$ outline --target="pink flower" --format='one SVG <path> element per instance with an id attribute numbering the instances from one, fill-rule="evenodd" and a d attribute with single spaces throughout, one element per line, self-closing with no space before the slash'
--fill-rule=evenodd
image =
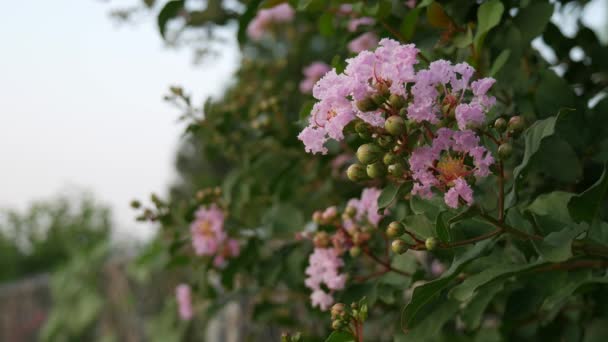
<path id="1" fill-rule="evenodd" d="M 182 320 L 190 320 L 193 316 L 193 312 L 191 296 L 191 290 L 189 285 L 185 284 L 179 284 L 175 290 L 176 298 L 178 305 L 178 311 L 179 315 Z"/>
<path id="2" fill-rule="evenodd" d="M 463 178 L 459 178 L 454 181 L 454 187 L 450 188 L 446 194 L 444 198 L 447 205 L 452 208 L 459 208 L 459 198 L 462 198 L 467 204 L 469 207 L 473 202 L 473 194 L 472 190 L 467 182 Z"/>
<path id="3" fill-rule="evenodd" d="M 325 63 L 317 61 L 304 68 L 303 72 L 305 79 L 301 81 L 299 87 L 301 92 L 306 94 L 311 92 L 315 83 L 324 75 L 331 70 L 331 67 Z"/>
<path id="4" fill-rule="evenodd" d="M 224 214 L 214 203 L 208 208 L 200 208 L 196 213 L 195 221 L 190 226 L 194 250 L 197 255 L 203 255 L 207 256 L 215 254 L 222 243 L 224 242 L 226 235 L 223 229 L 224 219 Z"/>
<path id="5" fill-rule="evenodd" d="M 417 6 L 416 5 L 417 0 L 407 0 L 405 3 L 407 7 L 411 8 L 411 9 Z"/>
<path id="6" fill-rule="evenodd" d="M 344 265 L 343 261 L 338 256 L 337 252 L 331 248 L 315 248 L 313 252 L 309 257 L 309 265 L 305 271 L 307 277 L 304 284 L 313 291 L 311 298 L 312 305 L 317 306 L 325 312 L 333 302 L 333 298 L 331 293 L 326 293 L 321 287 L 322 284 L 332 292 L 336 290 L 340 290 L 344 288 L 346 280 L 346 274 L 339 274 L 339 269 Z"/>
<path id="7" fill-rule="evenodd" d="M 375 20 L 373 18 L 367 17 L 363 17 L 359 18 L 351 19 L 348 23 L 347 27 L 348 31 L 353 32 L 355 32 L 359 26 L 364 25 L 364 26 L 373 25 L 375 24 Z"/>
<path id="8" fill-rule="evenodd" d="M 294 10 L 286 3 L 284 3 L 274 7 L 260 10 L 249 24 L 247 28 L 247 33 L 250 38 L 254 40 L 260 40 L 273 23 L 282 23 L 291 22 L 295 14 Z"/>
<path id="9" fill-rule="evenodd" d="M 474 103 L 470 104 L 462 103 L 457 106 L 455 110 L 455 114 L 458 126 L 462 130 L 473 127 L 477 127 L 482 124 L 485 120 L 484 108 L 480 104 Z"/>
<path id="10" fill-rule="evenodd" d="M 358 53 L 366 50 L 370 50 L 377 46 L 379 40 L 377 35 L 372 32 L 367 32 L 354 39 L 348 43 L 348 50 L 354 53 Z"/>
<path id="11" fill-rule="evenodd" d="M 366 220 L 373 225 L 377 226 L 380 220 L 382 219 L 384 215 L 378 213 L 378 206 L 377 202 L 381 192 L 381 190 L 374 188 L 367 188 L 362 191 L 361 199 L 357 199 L 355 198 L 348 201 L 347 206 L 354 207 L 357 211 L 356 219 L 360 221 Z M 387 209 L 384 214 L 388 213 Z"/>

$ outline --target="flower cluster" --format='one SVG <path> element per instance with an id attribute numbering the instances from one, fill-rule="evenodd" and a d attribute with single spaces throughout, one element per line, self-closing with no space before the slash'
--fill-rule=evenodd
<path id="1" fill-rule="evenodd" d="M 353 257 L 361 253 L 361 248 L 371 237 L 371 231 L 376 228 L 383 215 L 378 214 L 377 200 L 380 194 L 380 190 L 375 188 L 367 188 L 363 190 L 361 198 L 350 199 L 344 212 L 340 217 L 337 207 L 330 207 L 322 211 L 318 211 L 313 214 L 313 220 L 321 226 L 333 227 L 335 231 L 331 235 L 325 231 L 318 231 L 313 238 L 315 248 L 309 259 L 309 265 L 305 272 L 307 276 L 304 284 L 312 290 L 311 301 L 313 306 L 317 306 L 325 312 L 334 301 L 333 292 L 344 288 L 346 280 L 346 275 L 340 273 L 340 268 L 344 266 L 342 255 L 348 250 Z M 326 292 L 323 288 L 322 284 L 330 291 Z"/>
<path id="2" fill-rule="evenodd" d="M 325 63 L 318 61 L 312 63 L 303 69 L 303 73 L 306 78 L 299 83 L 299 88 L 302 93 L 307 94 L 311 92 L 315 83 L 332 68 Z"/>
<path id="3" fill-rule="evenodd" d="M 181 284 L 176 287 L 175 292 L 177 302 L 178 306 L 178 311 L 179 315 L 182 320 L 190 320 L 193 316 L 193 312 L 191 294 L 191 289 L 189 285 L 185 284 Z"/>
<path id="4" fill-rule="evenodd" d="M 195 253 L 200 256 L 214 256 L 214 266 L 219 267 L 224 266 L 226 258 L 238 256 L 240 252 L 238 241 L 229 238 L 224 230 L 224 213 L 217 205 L 211 204 L 208 208 L 202 207 L 195 213 L 195 220 L 191 223 L 190 228 L 193 246 Z"/>
<path id="5" fill-rule="evenodd" d="M 254 40 L 260 40 L 273 23 L 285 23 L 290 22 L 294 19 L 295 12 L 289 4 L 284 3 L 273 7 L 260 10 L 255 17 L 249 24 L 247 28 L 247 33 L 250 38 Z"/>
<path id="6" fill-rule="evenodd" d="M 404 45 L 389 39 L 383 39 L 375 51 L 363 51 L 355 57 L 348 60 L 344 73 L 338 75 L 333 69 L 320 79 L 313 89 L 313 96 L 319 100 L 313 107 L 308 126 L 300 133 L 299 138 L 304 144 L 307 152 L 327 154 L 325 144 L 330 138 L 339 141 L 344 139 L 344 128 L 353 121 L 357 122 L 355 129 L 361 138 L 374 141 L 358 147 L 357 157 L 365 166 L 358 164 L 350 165 L 347 175 L 354 181 L 382 177 L 387 173 L 400 182 L 409 180 L 414 182 L 412 193 L 429 198 L 435 189 L 441 191 L 448 206 L 456 209 L 461 203 L 472 205 L 473 193 L 467 179 L 489 176 L 489 168 L 494 162 L 494 158 L 486 148 L 482 146 L 475 130 L 481 128 L 489 112 L 496 102 L 495 98 L 486 94 L 496 81 L 492 77 L 472 81 L 475 70 L 466 63 L 453 64 L 444 60 L 433 61 L 424 69 L 416 70 L 418 49 L 412 44 Z"/>

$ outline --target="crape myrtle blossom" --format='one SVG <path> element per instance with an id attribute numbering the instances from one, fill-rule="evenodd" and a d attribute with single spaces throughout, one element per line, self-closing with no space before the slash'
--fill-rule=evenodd
<path id="1" fill-rule="evenodd" d="M 273 23 L 285 23 L 290 22 L 294 19 L 295 12 L 289 4 L 284 3 L 276 6 L 258 11 L 254 19 L 249 24 L 247 28 L 247 33 L 250 38 L 254 40 L 260 40 Z"/>
<path id="2" fill-rule="evenodd" d="M 192 239 L 193 248 L 196 255 L 203 256 L 214 256 L 214 265 L 221 268 L 225 263 L 226 258 L 239 256 L 239 246 L 238 241 L 228 238 L 224 228 L 224 213 L 216 204 L 212 204 L 208 207 L 200 207 L 195 214 L 195 220 L 191 223 L 190 228 Z"/>
<path id="3" fill-rule="evenodd" d="M 333 304 L 334 300 L 331 292 L 345 288 L 346 274 L 340 274 L 339 270 L 344 264 L 343 260 L 339 257 L 337 252 L 332 248 L 315 248 L 313 252 L 309 257 L 309 265 L 305 271 L 307 277 L 304 284 L 313 291 L 310 297 L 313 307 L 318 307 L 322 310 L 325 311 Z M 330 292 L 328 293 L 322 287 L 323 284 Z"/>
<path id="4" fill-rule="evenodd" d="M 178 306 L 178 313 L 181 319 L 186 321 L 191 319 L 193 316 L 193 312 L 190 286 L 186 284 L 181 284 L 176 287 L 175 292 L 177 302 Z"/>
<path id="5" fill-rule="evenodd" d="M 380 110 L 364 112 L 358 109 L 356 103 L 377 92 L 377 88 L 387 88 L 393 93 L 404 96 L 406 92 L 405 84 L 415 80 L 414 66 L 417 62 L 416 57 L 418 51 L 413 44 L 402 45 L 392 39 L 381 39 L 379 48 L 375 52 L 365 51 L 346 61 L 347 65 L 343 74 L 337 74 L 335 70 L 331 70 L 317 82 L 313 88 L 313 96 L 318 100 L 313 107 L 309 119 L 309 124 L 297 137 L 304 143 L 306 152 L 327 154 L 327 150 L 324 145 L 329 138 L 339 141 L 343 139 L 343 128 L 358 117 L 373 126 L 380 127 L 384 125 L 385 118 Z"/>
<path id="6" fill-rule="evenodd" d="M 299 86 L 300 91 L 305 94 L 311 93 L 314 85 L 321 77 L 331 70 L 331 67 L 325 63 L 318 61 L 312 63 L 303 69 L 303 73 L 305 77 L 300 83 Z"/>
<path id="7" fill-rule="evenodd" d="M 347 27 L 348 31 L 353 32 L 355 32 L 359 26 L 365 26 L 374 25 L 376 21 L 372 18 L 368 17 L 362 17 L 360 18 L 351 19 L 348 23 Z"/>
<path id="8" fill-rule="evenodd" d="M 350 52 L 357 53 L 363 51 L 372 49 L 378 45 L 378 37 L 375 33 L 371 32 L 367 32 L 362 34 L 348 43 L 347 47 Z"/>
<path id="9" fill-rule="evenodd" d="M 473 204 L 473 192 L 466 179 L 474 176 L 479 177 L 485 177 L 489 175 L 489 167 L 494 163 L 494 159 L 489 151 L 485 147 L 481 146 L 479 137 L 471 130 L 458 131 L 447 128 L 441 128 L 436 131 L 436 136 L 430 145 L 420 147 L 414 150 L 409 158 L 409 162 L 412 173 L 412 177 L 415 182 L 411 193 L 428 198 L 432 196 L 432 190 L 433 186 L 445 193 L 444 200 L 449 207 L 455 208 L 459 207 L 460 199 L 468 205 Z M 468 158 L 472 162 L 467 162 Z"/>
<path id="10" fill-rule="evenodd" d="M 367 220 L 370 223 L 376 227 L 384 215 L 378 213 L 378 206 L 377 202 L 379 197 L 381 193 L 381 190 L 376 188 L 367 188 L 362 191 L 361 199 L 356 198 L 350 199 L 348 203 L 347 202 L 347 207 L 353 207 L 356 211 L 355 219 L 359 221 Z M 387 209 L 384 213 L 385 214 L 389 213 Z"/>

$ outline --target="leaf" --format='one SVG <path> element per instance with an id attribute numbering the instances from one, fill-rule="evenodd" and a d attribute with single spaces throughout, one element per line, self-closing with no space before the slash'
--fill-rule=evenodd
<path id="1" fill-rule="evenodd" d="M 517 15 L 513 20 L 515 25 L 521 30 L 523 40 L 526 44 L 534 38 L 542 34 L 545 27 L 549 22 L 554 9 L 552 4 L 546 2 L 542 2 L 535 2 L 528 6 L 521 9 Z"/>
<path id="2" fill-rule="evenodd" d="M 455 259 L 449 269 L 443 274 L 441 278 L 431 281 L 414 289 L 411 301 L 404 307 L 401 317 L 401 324 L 402 328 L 407 329 L 413 328 L 412 323 L 420 309 L 422 308 L 434 298 L 459 274 L 463 267 L 478 257 L 491 247 L 494 243 L 494 239 L 490 239 L 479 242 Z"/>
<path id="3" fill-rule="evenodd" d="M 559 222 L 568 223 L 573 222 L 568 214 L 567 206 L 574 194 L 561 191 L 555 191 L 550 193 L 539 195 L 525 210 L 537 215 L 544 216 L 549 216 Z"/>
<path id="4" fill-rule="evenodd" d="M 477 14 L 477 18 L 478 22 L 477 31 L 474 40 L 476 49 L 479 51 L 488 32 L 493 28 L 498 25 L 503 14 L 504 10 L 504 5 L 498 0 L 492 0 L 483 3 L 478 9 Z"/>
<path id="5" fill-rule="evenodd" d="M 581 224 L 573 227 L 567 227 L 559 231 L 548 234 L 542 241 L 534 243 L 539 253 L 544 260 L 551 262 L 561 262 L 569 259 L 572 255 L 572 250 L 571 246 L 574 238 L 589 228 L 587 224 Z"/>
<path id="6" fill-rule="evenodd" d="M 157 22 L 160 34 L 163 39 L 165 38 L 166 28 L 167 23 L 172 19 L 178 16 L 180 12 L 184 7 L 185 3 L 185 0 L 173 0 L 166 3 L 159 13 L 157 18 Z"/>
<path id="7" fill-rule="evenodd" d="M 492 300 L 503 288 L 503 282 L 493 282 L 484 286 L 467 305 L 463 311 L 461 317 L 468 329 L 476 329 L 480 326 L 482 317 L 487 307 Z"/>
<path id="8" fill-rule="evenodd" d="M 400 27 L 400 32 L 404 40 L 409 41 L 413 36 L 415 31 L 421 9 L 417 8 L 408 12 L 404 17 Z"/>
<path id="9" fill-rule="evenodd" d="M 332 36 L 335 32 L 335 26 L 333 22 L 334 16 L 335 15 L 330 12 L 324 12 L 319 18 L 318 24 L 319 30 L 319 32 L 324 36 Z"/>
<path id="10" fill-rule="evenodd" d="M 597 283 L 608 283 L 608 277 L 593 277 L 589 270 L 582 270 L 584 271 L 569 272 L 566 282 L 550 295 L 544 299 L 540 310 L 548 313 L 544 321 L 551 321 L 563 306 L 565 304 L 571 299 L 573 294 L 581 287 L 586 284 Z"/>
<path id="11" fill-rule="evenodd" d="M 443 242 L 449 243 L 452 239 L 451 232 L 448 222 L 449 222 L 447 217 L 452 214 L 448 211 L 441 211 L 437 217 L 435 227 L 436 233 L 438 238 Z"/>
<path id="12" fill-rule="evenodd" d="M 558 112 L 564 108 L 576 108 L 576 95 L 568 82 L 563 78 L 559 76 L 552 70 L 549 69 L 540 71 L 540 81 L 534 98 L 537 111 L 542 117 L 546 117 Z"/>
<path id="13" fill-rule="evenodd" d="M 506 49 L 508 50 L 503 50 L 500 54 L 494 61 L 490 70 L 489 75 L 490 76 L 492 77 L 496 75 L 501 69 L 507 61 L 509 58 L 511 51 L 510 49 Z"/>
<path id="14" fill-rule="evenodd" d="M 355 340 L 353 336 L 349 333 L 341 331 L 333 331 L 325 341 L 326 342 L 354 342 Z"/>
<path id="15" fill-rule="evenodd" d="M 459 285 L 453 288 L 449 293 L 449 297 L 463 302 L 471 299 L 478 288 L 487 284 L 499 278 L 507 277 L 519 272 L 529 269 L 538 265 L 531 263 L 533 264 L 498 264 L 484 270 L 467 278 Z"/>
<path id="16" fill-rule="evenodd" d="M 253 0 L 249 2 L 245 11 L 239 18 L 239 26 L 237 36 L 239 44 L 243 44 L 246 40 L 246 34 L 248 25 L 255 16 L 257 12 L 259 6 L 262 0 Z"/>
<path id="17" fill-rule="evenodd" d="M 299 119 L 301 120 L 305 120 L 310 114 L 314 105 L 315 101 L 311 100 L 307 100 L 302 106 L 299 113 Z"/>
<path id="18" fill-rule="evenodd" d="M 525 144 L 524 155 L 520 164 L 513 170 L 513 188 L 507 199 L 507 208 L 511 207 L 515 204 L 517 197 L 517 188 L 519 184 L 520 178 L 527 169 L 532 159 L 538 151 L 540 149 L 542 141 L 546 138 L 553 135 L 555 132 L 555 126 L 560 114 L 556 116 L 547 118 L 547 119 L 537 121 L 526 130 L 524 134 L 524 140 Z"/>
<path id="19" fill-rule="evenodd" d="M 586 326 L 583 342 L 605 342 L 608 338 L 608 318 L 595 318 L 590 324 Z"/>
<path id="20" fill-rule="evenodd" d="M 459 302 L 452 300 L 446 300 L 441 302 L 437 309 L 433 310 L 431 315 L 426 316 L 418 325 L 407 334 L 406 341 L 426 341 L 430 338 L 438 335 L 439 332 L 445 323 L 452 319 L 453 319 L 459 308 Z"/>
<path id="21" fill-rule="evenodd" d="M 568 211 L 573 219 L 578 223 L 582 221 L 590 223 L 596 218 L 600 211 L 603 202 L 602 202 L 608 191 L 608 165 L 605 165 L 603 173 L 595 183 L 583 192 L 581 194 L 575 195 L 571 198 L 568 204 Z"/>
<path id="22" fill-rule="evenodd" d="M 378 211 L 380 212 L 387 208 L 387 207 L 391 205 L 396 198 L 400 190 L 404 183 L 400 184 L 390 183 L 383 189 L 377 201 L 378 207 Z"/>
<path id="23" fill-rule="evenodd" d="M 424 0 L 420 2 L 417 7 L 419 10 L 419 8 L 423 8 L 428 6 L 434 2 L 434 0 Z"/>
<path id="24" fill-rule="evenodd" d="M 436 2 L 432 2 L 427 9 L 427 18 L 430 25 L 434 27 L 441 28 L 448 28 L 451 22 L 451 20 L 444 10 L 441 4 Z"/>

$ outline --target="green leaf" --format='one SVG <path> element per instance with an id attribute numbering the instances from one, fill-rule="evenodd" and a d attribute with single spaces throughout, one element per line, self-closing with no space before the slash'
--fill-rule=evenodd
<path id="1" fill-rule="evenodd" d="M 548 216 L 557 221 L 568 224 L 568 223 L 572 222 L 571 218 L 568 214 L 567 206 L 574 194 L 561 191 L 555 191 L 550 193 L 540 195 L 528 206 L 526 210 L 536 215 L 543 216 Z"/>
<path id="2" fill-rule="evenodd" d="M 517 188 L 521 177 L 523 177 L 523 173 L 527 170 L 532 159 L 540 149 L 542 141 L 546 138 L 553 135 L 555 132 L 556 123 L 559 117 L 559 113 L 557 116 L 547 118 L 547 119 L 537 121 L 526 130 L 524 134 L 524 140 L 525 144 L 524 155 L 520 164 L 513 170 L 513 188 L 507 199 L 507 207 L 511 207 L 515 204 L 517 197 Z"/>
<path id="3" fill-rule="evenodd" d="M 522 271 L 527 270 L 536 266 L 536 264 L 497 264 L 467 278 L 459 285 L 450 290 L 449 297 L 460 301 L 467 301 L 472 298 L 478 288 L 487 284 L 497 279 L 507 277 Z"/>
<path id="4" fill-rule="evenodd" d="M 466 48 L 472 44 L 473 42 L 473 37 L 471 28 L 469 27 L 466 32 L 462 32 L 455 35 L 452 41 L 454 45 L 458 48 Z"/>
<path id="5" fill-rule="evenodd" d="M 608 340 L 608 318 L 595 318 L 591 323 L 586 326 L 583 342 L 604 342 Z"/>
<path id="6" fill-rule="evenodd" d="M 438 334 L 445 323 L 452 319 L 453 319 L 459 308 L 459 302 L 452 300 L 446 300 L 441 302 L 437 309 L 432 311 L 432 314 L 428 315 L 408 333 L 406 340 L 409 341 L 426 341 L 430 338 L 438 335 Z"/>
<path id="7" fill-rule="evenodd" d="M 448 217 L 452 214 L 448 211 L 442 211 L 437 217 L 435 225 L 436 233 L 438 238 L 443 242 L 449 242 L 452 240 L 451 231 L 448 222 Z"/>
<path id="8" fill-rule="evenodd" d="M 407 41 L 411 40 L 414 34 L 418 20 L 421 9 L 417 8 L 406 13 L 400 27 L 400 32 L 403 38 Z"/>
<path id="9" fill-rule="evenodd" d="M 354 342 L 355 340 L 353 336 L 349 333 L 340 331 L 335 331 L 330 334 L 330 336 L 324 341 L 327 342 Z"/>
<path id="10" fill-rule="evenodd" d="M 159 13 L 157 19 L 158 28 L 162 38 L 165 38 L 166 28 L 167 23 L 172 19 L 178 16 L 180 12 L 184 7 L 185 3 L 185 0 L 173 0 L 166 3 Z"/>
<path id="11" fill-rule="evenodd" d="M 413 328 L 412 324 L 418 312 L 428 303 L 440 293 L 443 289 L 447 287 L 456 276 L 461 272 L 462 268 L 488 250 L 494 243 L 494 239 L 482 241 L 470 248 L 464 253 L 456 258 L 448 270 L 443 274 L 441 278 L 431 281 L 414 289 L 411 301 L 403 308 L 401 319 L 401 324 L 402 328 L 407 329 Z"/>
<path id="12" fill-rule="evenodd" d="M 335 17 L 333 13 L 329 12 L 324 12 L 319 18 L 318 24 L 319 30 L 320 33 L 325 36 L 332 36 L 335 32 L 335 26 L 333 22 L 334 17 Z"/>
<path id="13" fill-rule="evenodd" d="M 527 43 L 542 33 L 545 27 L 549 22 L 554 9 L 551 3 L 538 1 L 524 8 L 522 8 L 514 19 L 514 23 L 521 31 L 523 40 Z"/>
<path id="14" fill-rule="evenodd" d="M 382 191 L 377 201 L 378 207 L 378 211 L 381 212 L 393 203 L 397 197 L 400 190 L 403 184 L 389 183 Z"/>
<path id="15" fill-rule="evenodd" d="M 547 117 L 556 113 L 563 109 L 576 107 L 576 95 L 568 82 L 563 78 L 559 76 L 552 70 L 549 69 L 540 71 L 540 82 L 536 91 L 535 100 L 536 109 L 540 116 L 541 117 Z"/>
<path id="16" fill-rule="evenodd" d="M 608 165 L 605 164 L 603 173 L 598 180 L 581 194 L 575 195 L 571 198 L 568 204 L 568 211 L 572 217 L 577 223 L 583 221 L 590 223 L 596 218 L 599 213 L 605 196 L 608 191 Z"/>
<path id="17" fill-rule="evenodd" d="M 498 25 L 503 14 L 504 10 L 504 5 L 498 0 L 492 0 L 483 3 L 478 9 L 477 16 L 478 23 L 477 30 L 474 40 L 476 49 L 479 51 L 488 32 L 493 28 Z"/>
<path id="18" fill-rule="evenodd" d="M 423 8 L 428 6 L 434 2 L 434 0 L 423 0 L 418 4 L 416 8 L 418 9 Z"/>
<path id="19" fill-rule="evenodd" d="M 490 76 L 495 76 L 502 68 L 507 61 L 511 53 L 511 49 L 506 49 L 508 50 L 503 50 L 499 55 L 494 61 L 490 70 L 489 75 Z"/>
<path id="20" fill-rule="evenodd" d="M 503 289 L 504 283 L 502 282 L 494 282 L 482 287 L 475 296 L 467 305 L 463 311 L 461 317 L 468 329 L 476 329 L 480 326 L 482 317 L 487 307 L 494 297 Z"/>
<path id="21" fill-rule="evenodd" d="M 544 260 L 551 262 L 562 262 L 572 257 L 572 242 L 576 237 L 587 229 L 589 225 L 581 224 L 573 227 L 567 227 L 559 231 L 548 234 L 542 241 L 534 243 L 539 253 Z"/>
<path id="22" fill-rule="evenodd" d="M 299 113 L 299 118 L 300 120 L 304 120 L 309 117 L 310 114 L 314 105 L 315 101 L 311 100 L 307 100 L 302 106 Z"/>

